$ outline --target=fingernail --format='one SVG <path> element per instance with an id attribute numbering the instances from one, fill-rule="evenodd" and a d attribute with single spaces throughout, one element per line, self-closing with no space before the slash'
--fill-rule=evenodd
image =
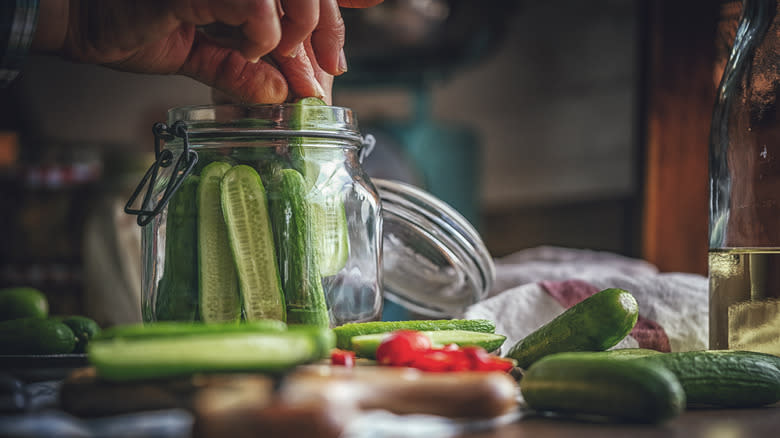
<path id="1" fill-rule="evenodd" d="M 325 97 L 325 92 L 320 83 L 315 79 L 314 82 L 315 88 L 318 95 L 314 97 L 323 98 Z"/>
<path id="2" fill-rule="evenodd" d="M 250 63 L 255 64 L 259 62 L 260 58 L 259 55 L 258 57 L 250 58 L 247 59 Z"/>
<path id="3" fill-rule="evenodd" d="M 347 61 L 346 58 L 345 53 L 343 48 L 342 48 L 339 53 L 338 66 L 339 71 L 343 73 L 348 71 Z"/>

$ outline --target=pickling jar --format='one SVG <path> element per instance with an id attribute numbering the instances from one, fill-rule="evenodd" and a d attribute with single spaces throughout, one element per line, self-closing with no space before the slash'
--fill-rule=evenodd
<path id="1" fill-rule="evenodd" d="M 455 317 L 469 305 L 485 297 L 495 277 L 492 259 L 474 228 L 450 206 L 420 188 L 395 181 L 371 179 L 361 165 L 374 146 L 373 137 L 361 135 L 355 113 L 348 108 L 298 103 L 259 105 L 207 105 L 170 109 L 167 122 L 154 125 L 156 162 L 149 169 L 125 208 L 142 225 L 142 317 L 145 322 L 165 320 L 194 321 L 235 321 L 267 318 L 329 326 L 380 319 L 385 297 L 417 314 L 435 318 Z"/>

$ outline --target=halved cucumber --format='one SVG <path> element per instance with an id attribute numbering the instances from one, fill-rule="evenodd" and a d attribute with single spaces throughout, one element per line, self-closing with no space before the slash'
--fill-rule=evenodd
<path id="1" fill-rule="evenodd" d="M 220 191 L 220 185 L 224 175 L 232 166 L 225 162 L 213 162 L 205 167 L 201 174 L 198 190 L 198 220 L 199 308 L 202 322 L 240 321 L 241 315 L 241 306 L 236 269 L 231 252 L 227 229 L 222 211 Z"/>
<path id="2" fill-rule="evenodd" d="M 346 264 L 349 254 L 349 244 L 346 214 L 344 206 L 339 196 L 330 196 L 309 198 L 312 216 L 312 224 L 315 229 L 315 241 L 317 245 L 318 262 L 320 275 L 326 277 L 337 274 Z"/>
<path id="3" fill-rule="evenodd" d="M 317 255 L 316 236 L 317 229 L 312 226 L 312 218 L 310 206 L 305 199 L 305 183 L 301 174 L 293 169 L 284 169 L 279 172 L 270 197 L 270 207 L 282 282 L 287 309 L 287 322 L 292 323 L 311 324 L 325 327 L 329 326 L 329 316 L 321 281 Z"/>
<path id="4" fill-rule="evenodd" d="M 421 332 L 429 337 L 432 343 L 438 345 L 456 344 L 460 346 L 478 346 L 483 348 L 488 351 L 494 351 L 501 347 L 506 338 L 503 334 L 477 332 L 462 330 L 438 330 Z M 377 349 L 383 340 L 392 333 L 379 333 L 356 336 L 351 339 L 351 349 L 360 357 L 374 358 L 376 354 Z"/>
<path id="5" fill-rule="evenodd" d="M 495 332 L 495 322 L 485 319 L 454 319 L 450 320 L 418 320 L 396 321 L 376 321 L 357 323 L 349 323 L 334 328 L 333 330 L 337 338 L 337 348 L 344 349 L 350 349 L 352 338 L 363 335 L 388 333 L 397 330 L 435 331 L 442 330 L 459 330 L 476 332 L 491 333 Z"/>
<path id="6" fill-rule="evenodd" d="M 121 381 L 181 376 L 204 372 L 235 372 L 239 371 L 282 372 L 297 365 L 314 361 L 322 358 L 322 352 L 328 348 L 320 344 L 330 338 L 320 333 L 323 329 L 312 329 L 306 330 L 263 332 L 208 333 L 180 336 L 127 339 L 119 338 L 95 341 L 88 345 L 88 359 L 95 367 L 99 376 L 109 380 Z"/>
<path id="7" fill-rule="evenodd" d="M 222 211 L 226 222 L 229 240 L 238 275 L 243 311 L 247 320 L 268 318 L 286 321 L 285 302 L 279 277 L 265 190 L 258 173 L 251 166 L 239 165 L 232 168 L 225 173 L 220 186 Z"/>
<path id="8" fill-rule="evenodd" d="M 344 267 L 349 256 L 349 241 L 346 214 L 338 182 L 333 180 L 337 169 L 327 165 L 337 163 L 340 168 L 344 160 L 344 154 L 342 148 L 316 145 L 302 136 L 290 142 L 290 156 L 292 167 L 299 171 L 304 178 L 308 202 L 312 205 L 313 224 L 315 228 L 318 247 L 318 263 L 322 277 L 334 275 Z M 291 128 L 296 129 L 313 128 L 317 121 L 331 121 L 334 116 L 323 100 L 313 97 L 306 97 L 297 102 L 297 111 L 291 121 Z"/>

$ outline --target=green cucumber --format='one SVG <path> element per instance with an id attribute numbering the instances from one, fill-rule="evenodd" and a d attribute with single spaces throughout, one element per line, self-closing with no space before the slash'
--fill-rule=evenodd
<path id="1" fill-rule="evenodd" d="M 344 349 L 351 349 L 351 339 L 356 336 L 371 334 L 391 332 L 397 330 L 435 331 L 440 330 L 459 330 L 489 333 L 495 333 L 495 323 L 486 319 L 475 319 L 471 320 L 461 319 L 455 319 L 451 320 L 419 320 L 397 321 L 377 321 L 357 323 L 349 323 L 333 328 L 337 338 L 337 348 Z"/>
<path id="2" fill-rule="evenodd" d="M 64 323 L 56 320 L 36 317 L 23 318 L 8 320 L 0 322 L 0 354 L 18 354 L 41 355 L 64 354 L 72 353 L 76 345 L 76 337 L 71 329 Z"/>
<path id="3" fill-rule="evenodd" d="M 237 268 L 243 311 L 247 320 L 264 319 L 269 318 L 284 321 L 286 317 L 286 309 L 277 264 L 265 190 L 258 173 L 251 166 L 239 165 L 232 168 L 225 173 L 220 186 L 221 205 L 227 228 L 231 251 Z"/>
<path id="4" fill-rule="evenodd" d="M 225 162 L 212 162 L 202 170 L 197 194 L 198 210 L 198 233 L 199 301 L 200 319 L 206 322 L 229 321 L 239 321 L 241 317 L 241 306 L 236 269 L 232 256 L 227 230 L 221 205 L 220 185 L 224 174 L 233 166 Z"/>
<path id="5" fill-rule="evenodd" d="M 321 276 L 326 277 L 337 274 L 346 264 L 349 254 L 349 247 L 348 228 L 345 209 L 339 194 L 310 196 L 307 199 L 311 207 L 312 215 L 312 223 L 315 229 L 315 241 L 317 245 L 318 263 Z"/>
<path id="6" fill-rule="evenodd" d="M 522 396 L 530 408 L 539 411 L 549 411 L 570 415 L 597 416 L 642 423 L 659 423 L 679 415 L 685 409 L 685 392 L 675 375 L 664 366 L 638 360 L 617 359 L 598 354 L 581 352 L 577 353 L 561 353 L 550 355 L 534 363 L 523 376 L 520 382 Z"/>
<path id="7" fill-rule="evenodd" d="M 617 349 L 605 351 L 602 354 L 605 356 L 617 359 L 633 359 L 645 357 L 655 355 L 663 354 L 662 352 L 655 350 L 643 348 L 624 348 L 622 349 Z"/>
<path id="8" fill-rule="evenodd" d="M 187 322 L 176 322 L 172 321 L 121 325 L 110 327 L 102 331 L 95 339 L 105 340 L 119 338 L 129 339 L 167 337 L 185 336 L 205 334 L 243 333 L 266 332 L 279 332 L 287 330 L 287 325 L 279 320 L 269 319 L 246 321 L 236 324 L 231 322 L 219 323 Z"/>
<path id="9" fill-rule="evenodd" d="M 287 308 L 287 322 L 292 323 L 308 324 L 325 327 L 329 326 L 329 316 L 321 281 L 318 262 L 315 231 L 312 226 L 312 217 L 309 204 L 305 200 L 306 193 L 305 183 L 301 174 L 293 169 L 283 169 L 278 173 L 269 202 L 283 289 Z"/>
<path id="10" fill-rule="evenodd" d="M 772 404 L 780 401 L 780 358 L 767 354 L 742 351 L 698 351 L 657 354 L 634 360 L 664 366 L 677 376 L 686 394 L 688 406 L 692 407 L 707 406 L 735 408 L 757 407 Z"/>
<path id="11" fill-rule="evenodd" d="M 199 182 L 199 176 L 189 176 L 184 180 L 179 188 L 170 199 L 167 209 L 165 248 L 165 261 L 162 276 L 158 285 L 155 309 L 156 320 L 168 320 L 191 321 L 196 319 L 198 302 L 197 241 L 197 189 Z"/>
<path id="12" fill-rule="evenodd" d="M 0 321 L 29 317 L 47 318 L 49 309 L 47 297 L 39 290 L 29 287 L 15 287 L 0 290 Z"/>
<path id="13" fill-rule="evenodd" d="M 162 378 L 212 372 L 253 372 L 280 373 L 298 365 L 315 361 L 321 358 L 324 347 L 320 343 L 323 338 L 313 327 L 310 331 L 301 330 L 277 332 L 226 333 L 131 339 L 94 340 L 88 347 L 88 358 L 100 377 L 108 380 L 121 381 Z"/>
<path id="14" fill-rule="evenodd" d="M 638 316 L 638 305 L 633 296 L 625 290 L 613 288 L 601 291 L 576 304 L 514 345 L 506 356 L 516 360 L 520 368 L 526 368 L 546 355 L 562 352 L 585 351 L 602 351 L 614 346 L 628 334 L 636 323 Z"/>
<path id="15" fill-rule="evenodd" d="M 343 150 L 339 147 L 313 145 L 307 138 L 300 137 L 290 140 L 290 160 L 293 168 L 301 173 L 306 183 L 307 199 L 312 207 L 312 222 L 317 230 L 315 234 L 318 247 L 318 264 L 320 268 L 320 274 L 324 277 L 335 275 L 345 266 L 349 255 L 349 240 L 346 212 L 339 189 L 342 185 L 333 180 L 335 169 L 327 170 L 330 163 L 342 166 L 345 158 Z M 308 97 L 296 101 L 296 112 L 292 115 L 290 123 L 291 129 L 317 129 L 317 121 L 330 122 L 333 117 L 332 111 L 320 98 Z"/>
<path id="16" fill-rule="evenodd" d="M 493 333 L 476 332 L 463 330 L 437 330 L 435 331 L 423 331 L 422 333 L 430 338 L 431 342 L 436 345 L 441 345 L 456 344 L 460 346 L 478 346 L 483 348 L 488 351 L 494 351 L 501 347 L 506 338 L 505 336 Z M 351 339 L 351 350 L 355 352 L 358 357 L 375 358 L 377 348 L 386 337 L 390 336 L 391 333 L 377 333 L 356 336 Z"/>
<path id="17" fill-rule="evenodd" d="M 86 347 L 90 341 L 100 333 L 100 327 L 95 321 L 88 317 L 77 315 L 73 315 L 62 318 L 60 321 L 71 329 L 75 336 L 76 340 L 76 344 L 73 350 L 74 353 L 85 353 Z"/>

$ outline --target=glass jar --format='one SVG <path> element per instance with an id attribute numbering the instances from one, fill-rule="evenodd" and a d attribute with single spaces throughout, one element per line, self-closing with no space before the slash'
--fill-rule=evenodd
<path id="1" fill-rule="evenodd" d="M 780 118 L 777 103 L 780 84 L 780 3 L 775 0 L 744 0 L 734 43 L 721 80 L 712 125 L 710 151 L 710 238 L 709 247 L 710 305 L 710 349 L 740 349 L 780 354 L 780 219 Z"/>
<path id="2" fill-rule="evenodd" d="M 493 263 L 474 229 L 457 212 L 415 187 L 391 181 L 371 180 L 360 164 L 373 147 L 373 141 L 360 135 L 355 114 L 348 108 L 297 103 L 272 105 L 213 105 L 170 109 L 168 124 L 155 125 L 156 159 L 127 205 L 126 212 L 138 215 L 138 224 L 143 226 L 142 241 L 143 266 L 142 316 L 144 321 L 175 320 L 234 321 L 267 318 L 329 326 L 380 319 L 385 288 L 388 298 L 425 309 L 430 316 L 449 317 L 485 296 L 494 279 Z M 393 264 L 383 270 L 383 242 L 392 250 L 384 258 Z M 146 186 L 139 210 L 130 208 Z M 389 197 L 383 210 L 383 192 Z"/>

